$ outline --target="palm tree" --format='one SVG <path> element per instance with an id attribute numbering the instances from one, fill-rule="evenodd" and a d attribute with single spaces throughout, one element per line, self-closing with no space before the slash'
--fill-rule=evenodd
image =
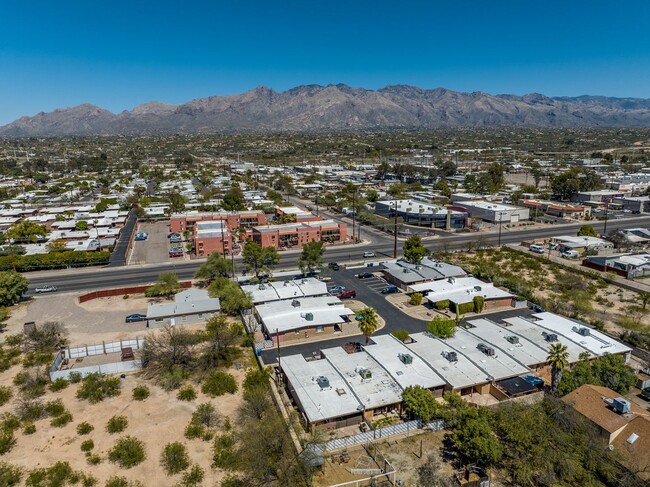
<path id="1" fill-rule="evenodd" d="M 358 324 L 359 328 L 365 336 L 365 344 L 368 344 L 369 336 L 373 334 L 376 330 L 378 325 L 378 316 L 376 310 L 370 307 L 366 307 L 358 313 Z"/>
<path id="2" fill-rule="evenodd" d="M 568 358 L 569 354 L 566 346 L 559 343 L 552 343 L 549 349 L 549 353 L 547 359 L 552 368 L 552 376 L 551 393 L 555 394 L 561 381 L 563 369 L 568 366 Z"/>

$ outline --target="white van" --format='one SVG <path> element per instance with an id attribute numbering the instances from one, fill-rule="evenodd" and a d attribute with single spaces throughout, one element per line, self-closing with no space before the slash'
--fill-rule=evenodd
<path id="1" fill-rule="evenodd" d="M 529 250 L 536 253 L 541 254 L 545 253 L 544 252 L 544 247 L 541 245 L 535 244 L 533 244 L 529 246 Z"/>
<path id="2" fill-rule="evenodd" d="M 573 250 L 566 250 L 560 253 L 562 257 L 571 259 L 578 258 L 580 254 L 577 251 Z"/>

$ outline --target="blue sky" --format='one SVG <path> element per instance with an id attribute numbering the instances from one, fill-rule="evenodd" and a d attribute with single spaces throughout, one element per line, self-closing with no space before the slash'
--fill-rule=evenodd
<path id="1" fill-rule="evenodd" d="M 18 117 L 88 102 L 116 112 L 153 100 L 174 104 L 205 96 L 239 93 L 262 85 L 281 91 L 302 84 L 345 83 L 356 87 L 379 88 L 389 84 L 411 84 L 427 88 L 443 87 L 455 90 L 523 94 L 537 91 L 551 96 L 591 94 L 650 98 L 650 36 L 647 30 L 650 6 L 648 0 L 620 2 L 607 0 L 487 1 L 371 1 L 360 0 L 246 1 L 139 1 L 4 1 L 0 17 L 0 125 Z"/>

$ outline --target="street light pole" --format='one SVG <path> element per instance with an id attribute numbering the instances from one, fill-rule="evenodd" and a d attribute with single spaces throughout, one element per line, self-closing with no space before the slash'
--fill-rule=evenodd
<path id="1" fill-rule="evenodd" d="M 607 235 L 607 230 L 608 212 L 608 202 L 606 202 L 605 207 L 605 217 L 603 233 L 605 235 Z"/>
<path id="2" fill-rule="evenodd" d="M 498 247 L 501 247 L 501 240 L 502 224 L 503 212 L 500 212 L 499 217 L 500 215 L 499 222 L 499 226 L 498 243 Z"/>
<path id="3" fill-rule="evenodd" d="M 397 223 L 398 209 L 398 205 L 397 200 L 395 200 L 395 204 L 394 223 L 394 239 L 393 258 L 397 260 Z"/>
<path id="4" fill-rule="evenodd" d="M 356 239 L 355 227 L 356 219 L 356 189 L 353 193 L 353 197 L 352 218 L 352 231 L 353 243 L 355 243 Z"/>

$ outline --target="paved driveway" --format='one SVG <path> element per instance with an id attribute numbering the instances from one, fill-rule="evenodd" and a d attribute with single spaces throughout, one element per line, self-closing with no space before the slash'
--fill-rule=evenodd
<path id="1" fill-rule="evenodd" d="M 169 258 L 168 252 L 169 246 L 169 242 L 167 237 L 169 232 L 168 226 L 168 222 L 162 221 L 163 222 L 143 223 L 138 224 L 137 232 L 145 232 L 149 234 L 147 240 L 133 242 L 133 249 L 129 261 L 129 265 L 138 264 L 148 264 L 168 262 Z"/>

